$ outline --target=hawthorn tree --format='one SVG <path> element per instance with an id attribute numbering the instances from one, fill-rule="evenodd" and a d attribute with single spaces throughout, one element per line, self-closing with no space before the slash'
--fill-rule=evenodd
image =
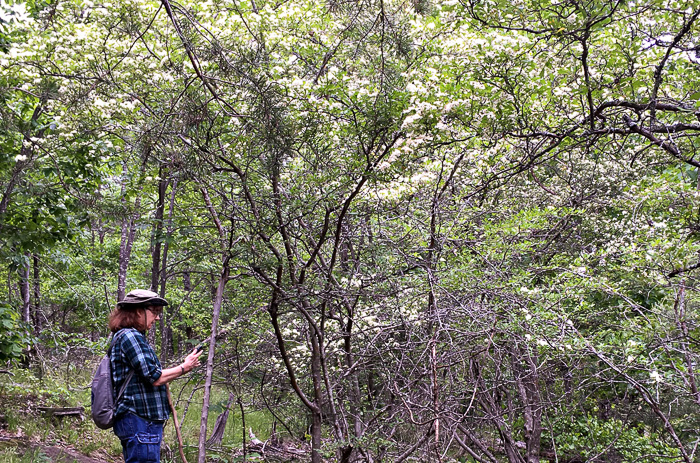
<path id="1" fill-rule="evenodd" d="M 698 96 L 698 2 L 459 1 L 437 2 L 185 2 L 133 0 L 115 5 L 66 0 L 19 9 L 2 17 L 0 69 L 3 102 L 0 225 L 9 238 L 1 259 L 25 270 L 9 286 L 27 307 L 29 256 L 39 256 L 41 305 L 66 305 L 72 296 L 49 287 L 62 278 L 103 317 L 128 286 L 149 286 L 177 302 L 168 317 L 175 339 L 192 338 L 212 327 L 199 451 L 200 462 L 205 458 L 208 405 L 214 374 L 224 373 L 242 411 L 245 398 L 257 397 L 289 433 L 309 434 L 312 460 L 360 461 L 469 458 L 479 461 L 602 460 L 653 461 L 656 455 L 693 462 L 697 440 L 697 300 Z M 80 285 L 79 267 L 100 284 Z M 167 352 L 173 339 L 162 336 L 160 352 Z M 219 344 L 216 334 L 222 327 L 231 339 Z M 70 254 L 72 262 L 50 262 Z M 235 360 L 223 366 L 216 356 Z"/>

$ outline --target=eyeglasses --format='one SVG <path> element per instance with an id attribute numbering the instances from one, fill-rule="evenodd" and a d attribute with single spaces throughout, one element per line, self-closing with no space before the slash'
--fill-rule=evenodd
<path id="1" fill-rule="evenodd" d="M 159 316 L 162 312 L 163 311 L 162 307 L 156 306 L 150 306 L 146 308 L 146 309 L 151 312 L 156 316 Z"/>

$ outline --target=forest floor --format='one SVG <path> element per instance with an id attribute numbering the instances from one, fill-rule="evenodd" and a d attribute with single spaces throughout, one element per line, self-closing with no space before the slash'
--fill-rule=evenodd
<path id="1" fill-rule="evenodd" d="M 85 397 L 87 393 L 81 389 L 74 393 L 53 384 L 41 383 L 33 379 L 13 377 L 0 377 L 0 463 L 113 463 L 120 460 L 120 452 L 115 450 L 115 438 L 111 432 L 107 433 L 97 429 L 88 422 L 82 413 L 78 416 L 65 417 L 61 419 L 49 418 L 41 411 L 47 406 L 53 407 L 76 406 L 83 408 L 86 398 L 76 398 L 75 393 Z"/>
<path id="2" fill-rule="evenodd" d="M 38 376 L 33 370 L 17 368 L 0 375 L 0 463 L 122 463 L 120 442 L 111 431 L 100 430 L 91 421 L 88 414 L 90 398 L 89 383 L 94 366 L 91 364 L 79 371 L 46 369 L 60 374 Z M 258 410 L 248 411 L 245 416 L 246 426 L 233 409 L 218 446 L 212 448 L 208 459 L 217 462 L 232 462 L 241 460 L 245 443 L 242 438 L 245 432 L 248 460 L 275 462 L 308 461 L 309 444 L 287 437 L 270 440 L 271 419 L 268 413 Z M 175 395 L 187 397 L 192 404 L 187 414 L 183 412 L 180 423 L 187 456 L 196 460 L 198 434 L 200 429 L 200 397 L 192 394 L 189 388 Z M 170 462 L 179 461 L 175 432 L 170 420 L 164 434 L 162 461 Z M 210 413 L 210 429 L 214 429 L 219 417 L 227 407 L 227 395 L 219 391 L 211 400 L 218 413 Z M 52 412 L 58 409 L 80 409 L 80 413 L 56 417 Z M 260 441 L 250 433 L 260 436 Z"/>
<path id="3" fill-rule="evenodd" d="M 17 456 L 20 457 L 25 461 L 31 460 L 46 463 L 113 463 L 116 461 L 106 452 L 99 450 L 92 452 L 92 456 L 85 455 L 75 449 L 72 445 L 61 442 L 42 442 L 34 438 L 30 438 L 19 433 L 11 433 L 6 430 L 0 429 L 0 450 L 5 450 L 16 449 Z"/>

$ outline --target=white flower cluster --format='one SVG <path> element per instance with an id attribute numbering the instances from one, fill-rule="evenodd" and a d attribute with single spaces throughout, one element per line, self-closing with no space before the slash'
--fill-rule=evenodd
<path id="1" fill-rule="evenodd" d="M 26 4 L 22 2 L 13 2 L 9 3 L 5 0 L 0 0 L 0 21 L 7 23 L 19 25 L 23 26 L 27 26 L 31 19 L 26 9 Z"/>

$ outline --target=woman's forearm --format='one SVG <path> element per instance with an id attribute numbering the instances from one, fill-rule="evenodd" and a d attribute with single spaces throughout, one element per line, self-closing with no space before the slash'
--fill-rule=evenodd
<path id="1" fill-rule="evenodd" d="M 153 384 L 154 386 L 158 386 L 166 384 L 179 377 L 183 375 L 186 371 L 184 365 L 177 365 L 177 366 L 170 368 L 162 370 L 161 376 Z"/>
<path id="2" fill-rule="evenodd" d="M 158 386 L 166 384 L 192 370 L 200 365 L 199 356 L 199 350 L 195 349 L 185 358 L 184 362 L 174 367 L 162 370 L 160 378 L 153 383 L 154 386 Z"/>

